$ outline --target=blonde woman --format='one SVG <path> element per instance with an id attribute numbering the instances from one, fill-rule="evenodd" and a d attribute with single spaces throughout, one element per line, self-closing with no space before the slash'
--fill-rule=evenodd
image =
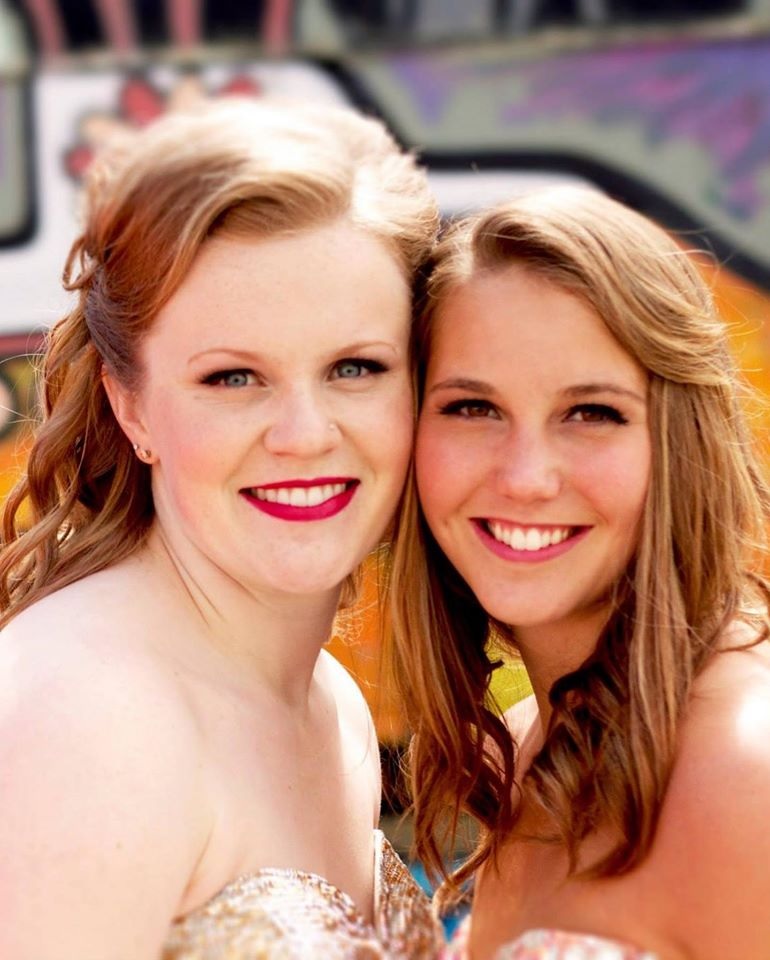
<path id="1" fill-rule="evenodd" d="M 450 954 L 480 960 L 589 960 L 766 960 L 770 955 L 770 831 L 770 657 L 765 539 L 770 502 L 740 411 L 739 385 L 711 298 L 691 259 L 650 221 L 596 192 L 551 187 L 455 225 L 438 245 L 415 338 L 422 399 L 415 458 L 421 508 L 411 498 L 400 519 L 393 587 L 397 633 L 396 662 L 415 735 L 411 755 L 417 850 L 428 865 L 440 871 L 442 844 L 462 810 L 481 825 L 480 845 L 442 893 L 451 899 L 460 884 L 473 878 L 472 916 Z M 488 699 L 490 633 L 522 656 L 535 694 L 500 719 Z"/>
<path id="2" fill-rule="evenodd" d="M 351 677 L 323 650 L 344 583 L 383 534 L 400 494 L 411 449 L 413 419 L 408 352 L 412 276 L 433 242 L 438 217 L 423 174 L 378 123 L 346 110 L 230 101 L 159 121 L 104 159 L 91 178 L 84 230 L 73 246 L 64 276 L 75 297 L 73 309 L 49 334 L 44 367 L 45 411 L 23 480 L 6 507 L 0 570 L 0 750 L 3 784 L 0 794 L 0 955 L 9 960 L 226 960 L 230 958 L 428 958 L 436 953 L 437 931 L 423 896 L 376 827 L 380 800 L 378 747 L 367 708 Z"/>

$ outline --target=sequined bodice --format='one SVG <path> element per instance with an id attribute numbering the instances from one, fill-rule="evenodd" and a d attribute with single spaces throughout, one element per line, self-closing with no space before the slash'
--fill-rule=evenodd
<path id="1" fill-rule="evenodd" d="M 263 869 L 233 881 L 203 906 L 173 923 L 161 960 L 305 960 L 313 957 L 325 960 L 435 960 L 442 938 L 428 901 L 404 865 L 380 831 L 375 831 L 375 895 L 373 923 L 364 920 L 350 896 L 315 874 L 285 869 Z"/>
<path id="2" fill-rule="evenodd" d="M 515 942 L 504 947 L 497 954 L 495 960 L 656 960 L 653 954 L 641 951 L 635 947 L 602 938 L 553 930 L 532 930 L 525 934 Z"/>
<path id="3" fill-rule="evenodd" d="M 630 945 L 592 935 L 549 929 L 538 929 L 528 931 L 514 941 L 500 948 L 495 955 L 495 960 L 656 960 L 655 955 Z M 467 920 L 458 930 L 452 941 L 440 955 L 439 960 L 468 960 L 468 940 L 470 928 Z"/>

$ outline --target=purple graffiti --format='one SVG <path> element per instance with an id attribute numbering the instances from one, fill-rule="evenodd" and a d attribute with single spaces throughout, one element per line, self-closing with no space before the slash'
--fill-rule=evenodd
<path id="1" fill-rule="evenodd" d="M 770 203 L 770 196 L 760 190 L 760 178 L 770 172 L 770 38 L 747 40 L 652 43 L 547 56 L 538 59 L 474 63 L 451 56 L 393 58 L 391 66 L 401 82 L 410 88 L 427 127 L 440 123 L 456 93 L 472 83 L 481 96 L 490 96 L 498 109 L 501 144 L 515 148 L 521 141 L 516 132 L 534 122 L 580 121 L 603 128 L 610 136 L 615 125 L 633 123 L 652 148 L 675 140 L 691 143 L 707 154 L 715 170 L 711 182 L 704 185 L 705 199 L 731 218 L 747 221 L 761 215 Z"/>

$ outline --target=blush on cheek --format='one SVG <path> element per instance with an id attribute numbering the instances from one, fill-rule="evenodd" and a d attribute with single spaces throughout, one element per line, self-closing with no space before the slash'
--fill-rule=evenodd
<path id="1" fill-rule="evenodd" d="M 475 489 L 483 484 L 484 471 L 480 467 L 481 458 L 475 453 L 469 456 L 454 443 L 447 443 L 433 438 L 428 431 L 423 431 L 418 437 L 415 453 L 415 474 L 419 493 L 424 505 L 453 502 L 471 495 Z"/>
<path id="2" fill-rule="evenodd" d="M 628 510 L 641 507 L 645 499 L 651 476 L 651 453 L 649 447 L 640 450 L 636 444 L 629 444 L 624 452 L 612 451 L 607 457 L 591 457 L 581 472 L 582 482 L 590 489 L 598 491 L 604 489 L 608 500 L 617 500 L 619 506 L 624 504 Z"/>

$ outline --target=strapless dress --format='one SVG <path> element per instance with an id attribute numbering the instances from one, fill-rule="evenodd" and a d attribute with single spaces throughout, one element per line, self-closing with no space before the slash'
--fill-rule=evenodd
<path id="1" fill-rule="evenodd" d="M 202 907 L 174 921 L 162 954 L 162 960 L 435 960 L 444 940 L 428 899 L 379 829 L 375 833 L 375 887 L 373 917 L 371 924 L 362 916 L 351 897 L 316 874 L 290 869 L 261 869 L 232 881 Z"/>
<path id="2" fill-rule="evenodd" d="M 628 944 L 592 935 L 549 929 L 535 929 L 528 931 L 512 942 L 501 947 L 494 956 L 494 960 L 656 960 L 656 955 Z M 468 938 L 470 926 L 467 920 L 457 931 L 452 941 L 440 955 L 440 960 L 468 960 Z"/>

